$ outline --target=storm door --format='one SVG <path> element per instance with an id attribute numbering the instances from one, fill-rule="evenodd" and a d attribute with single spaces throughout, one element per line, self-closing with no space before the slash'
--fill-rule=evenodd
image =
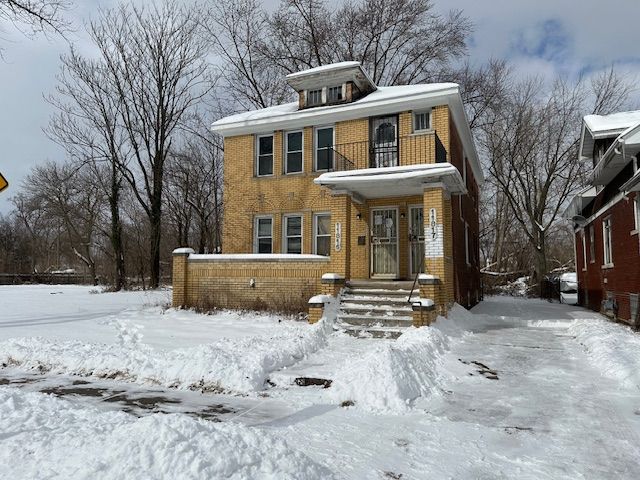
<path id="1" fill-rule="evenodd" d="M 398 116 L 392 116 L 379 117 L 371 119 L 371 168 L 392 167 L 398 165 Z"/>
<path id="2" fill-rule="evenodd" d="M 371 273 L 372 278 L 398 278 L 398 225 L 397 223 L 398 213 L 396 208 L 381 208 L 371 210 Z"/>
<path id="3" fill-rule="evenodd" d="M 410 253 L 410 272 L 412 276 L 414 276 L 419 273 L 424 273 L 424 231 L 423 206 L 413 206 L 409 208 L 409 231 Z"/>

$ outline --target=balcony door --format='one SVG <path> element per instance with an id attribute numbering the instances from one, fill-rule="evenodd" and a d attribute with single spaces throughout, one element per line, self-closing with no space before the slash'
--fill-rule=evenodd
<path id="1" fill-rule="evenodd" d="M 376 168 L 398 166 L 398 118 L 395 114 L 390 116 L 371 118 L 371 167 Z"/>
<path id="2" fill-rule="evenodd" d="M 371 274 L 372 278 L 384 278 L 393 279 L 398 278 L 398 210 L 395 208 L 380 208 L 371 210 Z"/>

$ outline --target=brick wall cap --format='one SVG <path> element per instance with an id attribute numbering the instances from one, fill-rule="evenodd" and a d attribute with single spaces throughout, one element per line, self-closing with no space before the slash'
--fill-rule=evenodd
<path id="1" fill-rule="evenodd" d="M 420 274 L 418 277 L 418 283 L 421 285 L 431 285 L 438 284 L 440 283 L 440 279 L 439 277 L 435 275 L 425 274 Z"/>
<path id="2" fill-rule="evenodd" d="M 420 299 L 412 302 L 412 307 L 413 311 L 431 311 L 435 309 L 435 305 L 433 301 L 434 300 L 423 298 Z"/>
<path id="3" fill-rule="evenodd" d="M 324 306 L 324 304 L 329 302 L 334 298 L 328 295 L 317 295 L 315 296 L 311 297 L 307 303 L 311 306 Z"/>
<path id="4" fill-rule="evenodd" d="M 240 263 L 263 262 L 299 262 L 303 263 L 308 262 L 330 262 L 330 257 L 320 255 L 302 254 L 192 254 L 189 261 L 198 262 L 209 262 L 213 263 L 220 262 L 236 262 Z"/>
<path id="5" fill-rule="evenodd" d="M 341 274 L 333 273 L 326 273 L 324 274 L 323 274 L 321 279 L 321 283 L 326 284 L 344 284 L 345 282 L 345 277 L 340 275 Z"/>
<path id="6" fill-rule="evenodd" d="M 182 248 L 177 248 L 172 251 L 173 255 L 188 255 L 195 254 L 195 253 L 194 249 L 187 247 L 180 247 Z"/>

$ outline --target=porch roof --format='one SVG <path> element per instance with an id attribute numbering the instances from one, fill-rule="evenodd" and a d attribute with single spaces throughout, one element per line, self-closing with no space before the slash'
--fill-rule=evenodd
<path id="1" fill-rule="evenodd" d="M 343 191 L 357 198 L 367 199 L 414 195 L 422 195 L 424 189 L 428 184 L 441 183 L 450 194 L 465 194 L 467 190 L 461 175 L 456 167 L 449 163 L 437 163 L 435 164 L 427 164 L 363 169 L 324 173 L 315 179 L 314 183 L 327 187 L 333 191 Z"/>

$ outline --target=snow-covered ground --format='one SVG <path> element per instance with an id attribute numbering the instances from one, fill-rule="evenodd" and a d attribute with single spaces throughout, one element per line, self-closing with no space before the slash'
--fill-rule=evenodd
<path id="1" fill-rule="evenodd" d="M 0 478 L 410 478 L 640 479 L 640 341 L 638 335 L 581 308 L 533 300 L 493 297 L 469 312 L 456 306 L 449 319 L 439 319 L 433 328 L 410 329 L 397 340 L 353 337 L 333 330 L 329 321 L 313 326 L 268 314 L 224 312 L 208 315 L 166 309 L 169 292 L 92 294 L 88 288 L 68 286 L 0 287 L 0 450 Z"/>

